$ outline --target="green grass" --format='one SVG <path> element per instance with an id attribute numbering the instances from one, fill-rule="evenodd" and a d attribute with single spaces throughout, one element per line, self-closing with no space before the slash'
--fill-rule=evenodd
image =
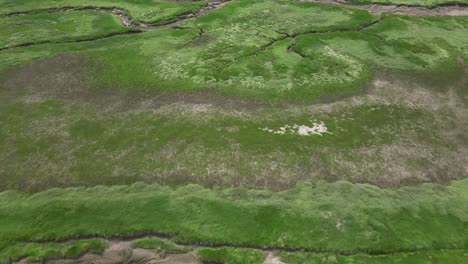
<path id="1" fill-rule="evenodd" d="M 193 113 L 189 111 L 182 115 L 175 109 L 158 113 L 143 110 L 132 113 L 103 113 L 90 107 L 78 106 L 68 106 L 60 100 L 48 100 L 43 102 L 29 103 L 20 102 L 4 103 L 0 108 L 0 124 L 1 189 L 43 190 L 51 187 L 105 184 L 127 184 L 136 181 L 155 181 L 173 184 L 180 184 L 188 181 L 208 185 L 230 186 L 246 184 L 251 187 L 267 187 L 284 189 L 301 179 L 315 177 L 308 169 L 318 162 L 325 168 L 338 172 L 349 180 L 357 181 L 371 178 L 356 171 L 346 172 L 348 168 L 333 160 L 336 155 L 348 154 L 359 160 L 359 149 L 390 144 L 403 140 L 412 141 L 442 151 L 444 145 L 453 146 L 457 143 L 444 138 L 434 123 L 434 118 L 430 112 L 393 106 L 370 105 L 347 108 L 328 113 L 311 114 L 307 111 L 287 115 L 281 109 L 260 111 L 254 116 L 247 115 L 243 117 L 212 110 L 205 113 Z M 277 130 L 284 126 L 297 124 L 312 126 L 312 122 L 324 122 L 330 133 L 312 136 L 302 136 L 292 133 L 278 135 L 261 130 L 265 128 Z M 457 151 L 448 149 L 440 155 L 453 155 Z M 271 167 L 257 167 L 258 163 L 271 164 Z M 388 183 L 392 178 L 377 177 Z M 319 177 L 325 177 L 328 173 L 324 170 Z M 298 168 L 304 169 L 302 173 L 296 173 Z M 453 163 L 452 169 L 461 167 Z M 317 154 L 312 160 L 310 153 Z"/>
<path id="2" fill-rule="evenodd" d="M 83 39 L 90 39 L 106 35 L 129 31 L 129 29 L 121 25 L 119 18 L 115 15 L 108 14 L 89 11 L 73 11 L 75 12 L 57 13 L 44 13 L 32 15 L 20 16 L 4 18 L 0 18 L 0 48 L 7 48 L 12 46 L 47 42 L 49 43 L 65 41 L 73 41 Z"/>
<path id="3" fill-rule="evenodd" d="M 52 243 L 61 239 L 96 236 L 141 234 L 147 232 L 160 232 L 174 235 L 173 241 L 148 238 L 136 241 L 133 246 L 168 252 L 185 252 L 188 248 L 177 246 L 176 242 L 226 246 L 215 249 L 203 248 L 198 252 L 203 259 L 231 263 L 259 263 L 264 256 L 262 252 L 234 246 L 291 248 L 325 252 L 321 254 L 281 254 L 291 263 L 348 263 L 423 262 L 431 256 L 435 262 L 464 263 L 468 241 L 468 180 L 448 181 L 466 176 L 467 117 L 459 98 L 466 97 L 467 86 L 458 87 L 461 61 L 468 59 L 467 17 L 409 17 L 393 15 L 374 15 L 362 10 L 284 0 L 239 0 L 173 27 L 85 42 L 59 43 L 108 35 L 126 30 L 114 15 L 85 11 L 44 13 L 45 9 L 69 7 L 117 7 L 127 10 L 135 23 L 163 23 L 206 6 L 204 2 L 187 3 L 123 0 L 76 1 L 24 0 L 0 0 L 0 13 L 29 12 L 23 16 L 1 16 L 0 21 L 0 46 L 6 47 L 28 43 L 43 44 L 0 50 L 0 191 L 0 248 L 0 259 L 30 257 L 35 260 L 51 257 L 76 256 L 85 252 L 104 248 L 101 240 Z M 382 72 L 394 74 L 403 80 L 423 78 L 440 81 L 433 90 L 420 88 L 418 83 L 396 82 L 335 104 L 309 105 L 314 102 L 363 93 L 368 81 Z M 292 133 L 277 135 L 261 129 L 277 130 L 286 125 L 312 125 L 313 121 L 325 123 L 329 132 L 320 136 L 302 137 Z M 413 186 L 396 189 L 382 189 L 359 181 L 387 187 Z M 233 186 L 268 190 L 221 189 Z M 413 185 L 422 182 L 444 182 L 449 185 L 433 184 Z M 334 255 L 340 252 L 363 253 L 351 256 Z"/>
<path id="4" fill-rule="evenodd" d="M 430 43 L 443 49 L 449 47 L 454 48 L 466 61 L 468 58 L 467 50 L 468 40 L 465 33 L 468 28 L 468 17 L 464 16 L 456 17 L 420 17 L 416 16 L 412 17 L 395 15 L 389 15 L 380 23 L 372 27 L 364 32 L 378 36 L 389 42 L 405 42 L 416 46 Z"/>
<path id="5" fill-rule="evenodd" d="M 282 0 L 268 1 L 243 0 L 228 4 L 201 17 L 185 22 L 177 29 L 162 29 L 131 36 L 119 36 L 100 41 L 31 47 L 0 52 L 4 68 L 30 61 L 73 51 L 85 56 L 92 58 L 95 76 L 91 88 L 103 90 L 118 90 L 126 92 L 147 91 L 172 91 L 217 90 L 227 94 L 270 101 L 285 101 L 289 100 L 312 101 L 353 95 L 362 92 L 365 84 L 376 71 L 387 70 L 401 72 L 408 76 L 419 75 L 425 78 L 451 80 L 460 75 L 457 56 L 467 59 L 467 38 L 465 33 L 468 23 L 467 17 L 408 17 L 392 15 L 385 15 L 383 20 L 369 27 L 378 17 L 370 15 L 367 11 L 331 6 Z"/>
<path id="6" fill-rule="evenodd" d="M 192 248 L 183 246 L 176 245 L 175 243 L 169 240 L 162 239 L 158 238 L 141 238 L 143 239 L 139 239 L 132 242 L 132 247 L 136 248 L 151 249 L 155 249 L 159 251 L 160 252 L 168 254 L 175 254 L 186 253 L 192 251 Z"/>
<path id="7" fill-rule="evenodd" d="M 71 258 L 78 257 L 86 253 L 102 254 L 106 246 L 104 241 L 99 239 L 89 239 L 87 240 L 79 240 L 68 243 L 40 243 L 42 244 L 34 243 L 16 243 L 12 245 L 1 245 L 0 252 L 0 262 L 7 261 L 8 259 L 12 261 L 17 261 L 21 259 L 26 258 L 28 262 L 39 262 L 42 260 L 53 258 Z"/>
<path id="8" fill-rule="evenodd" d="M 119 87 L 130 91 L 160 87 L 164 90 L 178 89 L 193 90 L 212 88 L 220 89 L 225 92 L 238 95 L 272 99 L 279 96 L 297 98 L 315 98 L 328 93 L 340 93 L 344 86 L 353 91 L 359 91 L 359 86 L 366 78 L 366 72 L 359 69 L 355 76 L 337 80 L 331 79 L 330 84 L 319 81 L 323 72 L 318 72 L 312 79 L 308 79 L 309 72 L 292 73 L 309 62 L 298 59 L 296 54 L 289 52 L 286 45 L 267 47 L 272 38 L 281 38 L 283 33 L 298 34 L 310 31 L 329 31 L 345 29 L 351 30 L 371 21 L 373 17 L 366 11 L 347 9 L 337 7 L 287 1 L 255 1 L 245 0 L 229 4 L 222 8 L 181 26 L 187 28 L 183 30 L 158 30 L 143 34 L 128 41 L 128 37 L 118 37 L 105 41 L 71 46 L 53 47 L 43 46 L 47 54 L 56 54 L 55 48 L 67 50 L 71 49 L 75 50 L 86 49 L 89 56 L 94 58 L 101 69 L 96 72 L 97 78 L 95 87 Z M 205 33 L 200 39 L 192 41 L 201 28 Z M 251 56 L 264 48 L 266 52 L 257 57 Z M 18 63 L 22 60 L 16 54 L 13 63 Z M 7 65 L 11 59 L 3 58 Z M 125 45 L 120 44 L 115 41 L 124 41 Z M 300 24 L 311 25 L 299 28 Z M 280 71 L 287 74 L 279 75 Z M 344 94 L 350 93 L 345 89 Z"/>
<path id="9" fill-rule="evenodd" d="M 414 6 L 431 7 L 443 5 L 456 5 L 458 4 L 463 5 L 467 5 L 468 1 L 466 0 L 350 0 L 350 2 L 362 4 L 376 4 L 393 5 Z"/>
<path id="10" fill-rule="evenodd" d="M 225 247 L 223 248 L 218 248 L 214 249 L 210 248 L 202 248 L 198 249 L 198 255 L 200 259 L 205 262 L 212 263 L 237 264 L 262 264 L 265 258 L 265 255 L 262 251 L 249 249 L 238 249 Z"/>
<path id="11" fill-rule="evenodd" d="M 21 12 L 29 12 L 33 13 L 48 9 L 55 9 L 73 7 L 86 7 L 109 8 L 117 7 L 128 11 L 130 16 L 135 23 L 163 23 L 175 20 L 179 16 L 189 13 L 195 12 L 206 6 L 206 2 L 201 1 L 195 2 L 185 2 L 179 3 L 175 2 L 155 1 L 146 0 L 142 1 L 126 0 L 84 0 L 67 0 L 63 1 L 43 0 L 34 1 L 24 0 L 1 0 L 0 3 L 1 8 L 0 15 Z"/>
<path id="12" fill-rule="evenodd" d="M 343 256 L 330 254 L 317 254 L 295 253 L 279 253 L 279 255 L 284 262 L 291 264 L 348 264 L 352 263 L 367 264 L 407 264 L 405 263 L 417 264 L 440 263 L 463 264 L 468 261 L 468 252 L 465 250 L 445 250 L 441 251 L 432 251 L 413 253 L 400 253 L 389 255 L 372 256 L 366 255 Z"/>
<path id="13" fill-rule="evenodd" d="M 228 243 L 232 245 L 285 247 L 337 251 L 361 250 L 376 253 L 392 253 L 411 250 L 466 249 L 468 212 L 468 180 L 461 180 L 446 186 L 431 184 L 395 189 L 380 189 L 372 185 L 353 184 L 341 181 L 333 183 L 318 182 L 312 183 L 305 182 L 287 191 L 278 192 L 237 189 L 211 190 L 195 185 L 189 185 L 173 189 L 166 186 L 150 185 L 139 183 L 128 186 L 58 189 L 52 189 L 34 194 L 11 191 L 0 193 L 0 244 L 2 249 L 25 240 L 51 240 L 90 235 L 129 235 L 141 232 L 152 231 L 174 234 L 174 241 L 193 242 L 199 241 L 216 244 Z"/>

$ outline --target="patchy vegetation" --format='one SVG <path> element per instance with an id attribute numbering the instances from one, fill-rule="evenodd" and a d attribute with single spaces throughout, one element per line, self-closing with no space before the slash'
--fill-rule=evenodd
<path id="1" fill-rule="evenodd" d="M 407 16 L 392 14 L 399 6 L 381 14 L 365 5 L 355 9 L 352 3 L 314 3 L 290 0 L 239 0 L 230 2 L 101 0 L 96 1 L 0 0 L 0 192 L 0 261 L 18 260 L 39 261 L 50 258 L 81 257 L 88 252 L 102 254 L 112 250 L 141 251 L 147 249 L 158 259 L 174 254 L 193 259 L 221 263 L 261 263 L 265 260 L 292 263 L 386 263 L 467 262 L 468 224 L 468 81 L 466 63 L 468 59 L 468 17 L 446 6 L 443 14 L 420 7 L 405 10 Z M 431 6 L 450 3 L 446 1 L 384 0 L 385 4 Z M 104 241 L 111 238 L 136 240 Z M 424 10 L 412 16 L 412 10 Z"/>
<path id="2" fill-rule="evenodd" d="M 0 7 L 1 5 L 0 16 L 5 15 L 28 12 L 33 13 L 40 13 L 46 10 L 74 7 L 83 8 L 87 7 L 104 8 L 113 8 L 115 7 L 127 10 L 135 23 L 148 23 L 152 24 L 168 22 L 177 19 L 177 17 L 188 13 L 193 13 L 199 10 L 208 4 L 204 1 L 192 1 L 188 2 L 166 1 L 154 1 L 146 0 L 142 1 L 122 0 L 66 0 L 62 1 L 44 0 L 33 1 L 25 0 L 0 0 Z"/>
<path id="3" fill-rule="evenodd" d="M 23 243 L 19 242 L 11 245 L 2 245 L 1 243 L 6 241 L 0 242 L 1 247 L 0 250 L 0 262 L 7 261 L 17 261 L 26 258 L 27 261 L 32 263 L 42 261 L 46 259 L 57 258 L 75 258 L 87 253 L 99 254 L 103 252 L 106 246 L 103 240 L 97 239 L 89 239 L 87 240 L 79 240 L 68 243 L 45 243 L 41 244 L 35 243 Z"/>
<path id="4" fill-rule="evenodd" d="M 2 123 L 1 156 L 4 163 L 0 170 L 3 180 L 0 185 L 2 189 L 42 190 L 52 187 L 105 184 L 126 184 L 135 181 L 156 181 L 171 184 L 179 184 L 189 182 L 212 186 L 245 186 L 253 188 L 285 189 L 304 179 L 333 179 L 333 174 L 339 174 L 341 179 L 359 182 L 369 182 L 386 187 L 436 180 L 441 182 L 461 177 L 466 163 L 462 148 L 457 147 L 458 139 L 454 137 L 445 137 L 445 128 L 436 126 L 434 114 L 426 110 L 376 105 L 339 108 L 328 113 L 304 109 L 287 113 L 287 109 L 280 110 L 264 109 L 251 114 L 237 115 L 233 112 L 207 106 L 193 105 L 189 110 L 173 104 L 165 108 L 143 110 L 139 108 L 119 113 L 95 111 L 92 107 L 70 106 L 54 99 L 42 102 L 27 103 L 21 102 L 5 104 L 0 108 L 0 119 Z M 327 132 L 320 135 L 302 136 L 296 133 L 276 134 L 260 129 L 264 127 L 279 129 L 286 124 L 308 124 L 313 117 L 326 124 Z M 431 153 L 433 163 L 424 162 L 429 148 L 438 152 Z M 355 166 L 353 170 L 348 169 L 350 165 L 365 162 L 372 164 L 371 171 L 367 165 Z M 444 174 L 426 174 L 434 170 L 446 170 Z M 410 149 L 404 146 L 404 142 L 413 142 Z M 414 147 L 423 152 L 415 154 Z M 383 159 L 392 164 L 389 168 Z"/>

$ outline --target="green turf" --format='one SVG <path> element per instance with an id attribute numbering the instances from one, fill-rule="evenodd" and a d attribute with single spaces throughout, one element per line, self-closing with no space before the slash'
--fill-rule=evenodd
<path id="1" fill-rule="evenodd" d="M 333 183 L 303 183 L 285 192 L 257 191 L 241 189 L 210 190 L 196 185 L 190 185 L 174 189 L 162 186 L 138 183 L 130 186 L 54 189 L 34 194 L 9 191 L 0 194 L 0 242 L 1 248 L 26 240 L 51 240 L 90 235 L 129 235 L 141 232 L 152 231 L 174 234 L 176 241 L 255 246 L 267 246 L 339 251 L 352 251 L 358 249 L 364 252 L 383 253 L 392 253 L 400 251 L 452 249 L 466 249 L 467 236 L 466 223 L 468 219 L 468 180 L 461 180 L 445 186 L 430 184 L 398 189 L 382 189 L 369 185 L 353 184 L 341 181 Z"/>
<path id="2" fill-rule="evenodd" d="M 7 48 L 13 46 L 46 42 L 48 43 L 79 40 L 96 38 L 104 35 L 115 34 L 121 32 L 126 32 L 130 30 L 123 26 L 117 16 L 108 14 L 89 11 L 75 11 L 73 12 L 44 14 L 44 13 L 32 15 L 0 18 L 0 48 Z"/>
<path id="3" fill-rule="evenodd" d="M 128 11 L 130 16 L 135 23 L 163 23 L 175 20 L 179 16 L 197 11 L 206 6 L 206 2 L 201 1 L 189 2 L 182 2 L 156 1 L 146 0 L 142 1 L 126 0 L 68 0 L 63 1 L 43 0 L 34 1 L 24 0 L 1 0 L 0 3 L 0 15 L 9 14 L 19 12 L 29 12 L 34 13 L 42 10 L 75 7 L 86 7 L 109 8 L 117 7 Z"/>
<path id="4" fill-rule="evenodd" d="M 214 249 L 210 248 L 202 248 L 198 249 L 198 257 L 203 261 L 209 263 L 239 264 L 262 264 L 265 258 L 265 254 L 259 250 L 243 249 L 238 249 L 226 247 L 222 248 L 218 248 Z"/>
<path id="5" fill-rule="evenodd" d="M 39 262 L 46 259 L 55 258 L 71 258 L 78 257 L 86 253 L 102 254 L 106 246 L 104 241 L 99 239 L 89 239 L 87 240 L 79 240 L 68 243 L 44 243 L 40 244 L 34 243 L 16 243 L 12 245 L 1 245 L 0 252 L 0 262 L 9 260 L 13 261 L 17 261 L 21 259 L 26 258 L 28 262 Z"/>

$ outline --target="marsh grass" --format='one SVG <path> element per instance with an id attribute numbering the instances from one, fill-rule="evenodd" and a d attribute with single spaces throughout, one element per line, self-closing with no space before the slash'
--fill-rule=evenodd
<path id="1" fill-rule="evenodd" d="M 156 232 L 174 235 L 173 240 L 177 243 L 259 247 L 270 247 L 338 252 L 384 254 L 411 251 L 452 249 L 465 250 L 467 213 L 467 180 L 453 182 L 447 186 L 431 184 L 395 189 L 381 189 L 374 186 L 340 181 L 334 183 L 318 182 L 314 183 L 304 182 L 287 191 L 278 192 L 232 188 L 220 190 L 207 189 L 197 185 L 189 185 L 177 188 L 139 183 L 128 186 L 100 186 L 89 188 L 52 189 L 34 194 L 12 191 L 0 192 L 0 241 L 2 256 L 10 255 L 9 247 L 23 241 L 52 241 L 89 236 L 104 237 L 113 235 L 123 237 L 141 233 Z"/>
<path id="2" fill-rule="evenodd" d="M 75 258 L 87 253 L 101 254 L 104 250 L 106 246 L 104 241 L 99 239 L 88 239 L 86 240 L 79 240 L 68 243 L 44 243 L 40 244 L 36 243 L 17 243 L 13 245 L 4 246 L 0 246 L 0 262 L 7 261 L 7 260 L 16 261 L 26 258 L 27 261 L 32 263 L 44 261 L 44 260 L 54 258 Z"/>

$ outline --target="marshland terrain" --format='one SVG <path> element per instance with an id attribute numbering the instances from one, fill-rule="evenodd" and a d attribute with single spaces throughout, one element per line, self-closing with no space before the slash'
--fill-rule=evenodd
<path id="1" fill-rule="evenodd" d="M 270 263 L 468 263 L 468 0 L 252 0 L 208 1 L 104 0 L 0 0 L 0 263 Z"/>

